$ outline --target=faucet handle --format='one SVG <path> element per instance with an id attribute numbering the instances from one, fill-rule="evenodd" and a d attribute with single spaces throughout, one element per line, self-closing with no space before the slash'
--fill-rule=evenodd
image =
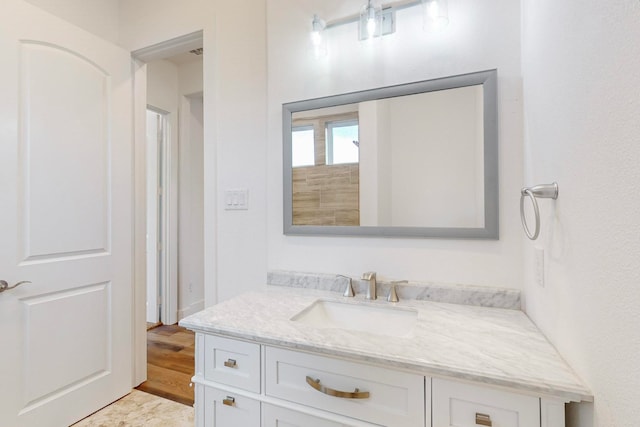
<path id="1" fill-rule="evenodd" d="M 352 284 L 352 278 L 348 276 L 338 274 L 335 276 L 348 279 L 348 281 L 347 285 L 343 294 L 343 296 L 348 297 L 354 297 L 355 293 Z"/>
<path id="2" fill-rule="evenodd" d="M 407 283 L 409 282 L 407 280 L 403 280 L 401 281 L 393 281 L 391 282 L 391 286 L 387 299 L 387 301 L 392 302 L 399 302 L 399 300 L 396 289 L 397 285 Z"/>

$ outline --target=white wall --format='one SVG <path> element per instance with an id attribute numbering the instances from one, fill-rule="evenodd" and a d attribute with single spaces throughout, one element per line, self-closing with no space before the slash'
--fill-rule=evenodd
<path id="1" fill-rule="evenodd" d="M 121 44 L 132 51 L 203 29 L 204 49 L 204 226 L 205 301 L 207 306 L 245 291 L 263 286 L 266 281 L 266 163 L 265 122 L 266 89 L 265 0 L 240 0 L 232 1 L 189 0 L 178 2 L 171 0 L 120 0 Z M 221 202 L 225 189 L 247 188 L 249 192 L 249 211 L 223 211 Z"/>
<path id="2" fill-rule="evenodd" d="M 172 62 L 165 60 L 160 60 L 147 63 L 147 104 L 161 109 L 177 118 L 178 112 L 178 92 L 179 88 L 178 67 Z M 177 128 L 177 121 L 172 121 L 172 127 Z M 177 132 L 175 137 L 177 138 Z"/>
<path id="3" fill-rule="evenodd" d="M 613 2 L 525 0 L 523 18 L 523 58 L 525 117 L 525 183 L 530 184 L 558 181 L 559 197 L 557 201 L 541 201 L 543 227 L 540 239 L 536 242 L 524 241 L 526 311 L 595 394 L 595 404 L 570 408 L 571 425 L 583 427 L 636 426 L 640 417 L 640 220 L 640 119 L 640 3 L 634 0 Z M 536 285 L 532 269 L 534 246 L 545 249 L 546 282 L 544 289 Z"/>
<path id="4" fill-rule="evenodd" d="M 378 102 L 389 103 L 389 145 L 391 149 L 391 199 L 392 217 L 390 225 L 403 225 L 445 227 L 484 227 L 484 204 L 477 205 L 478 196 L 483 197 L 483 186 L 477 187 L 478 180 L 482 183 L 484 178 L 482 165 L 483 153 L 483 133 L 476 128 L 483 111 L 476 108 L 482 105 L 482 86 L 472 86 L 400 98 L 392 98 Z"/>
<path id="5" fill-rule="evenodd" d="M 117 1 L 111 0 L 25 0 L 25 1 L 43 9 L 65 20 L 113 43 L 117 43 L 119 36 L 119 29 L 118 25 L 119 13 L 119 6 Z"/>
<path id="6" fill-rule="evenodd" d="M 481 86 L 467 87 L 360 103 L 359 129 L 360 133 L 360 225 L 455 227 L 480 227 L 484 226 L 483 129 L 483 94 Z"/>
<path id="7" fill-rule="evenodd" d="M 192 61 L 180 64 L 178 68 L 178 74 L 179 93 L 182 95 L 197 95 L 201 97 L 203 89 L 203 60 L 201 56 Z"/>
<path id="8" fill-rule="evenodd" d="M 179 181 L 178 246 L 178 320 L 204 308 L 204 175 L 203 150 L 204 135 L 203 118 L 203 97 L 194 96 L 182 100 L 181 117 L 181 136 L 179 144 Z"/>
<path id="9" fill-rule="evenodd" d="M 179 171 L 178 186 L 179 197 L 178 228 L 178 320 L 204 308 L 204 291 L 205 285 L 204 270 L 204 124 L 203 99 L 202 95 L 203 85 L 203 61 L 201 57 L 178 66 L 178 99 L 180 111 Z"/>
<path id="10" fill-rule="evenodd" d="M 359 146 L 359 188 L 360 222 L 361 226 L 378 225 L 382 220 L 390 222 L 390 215 L 385 215 L 390 211 L 384 206 L 390 206 L 390 201 L 381 199 L 389 194 L 388 188 L 390 180 L 383 180 L 378 177 L 380 173 L 389 172 L 390 167 L 383 162 L 390 157 L 381 155 L 380 151 L 385 148 L 387 139 L 383 133 L 381 128 L 385 126 L 388 121 L 378 119 L 385 116 L 380 110 L 385 107 L 385 113 L 388 108 L 387 104 L 376 102 L 364 102 L 359 104 L 359 140 L 368 142 Z"/>
<path id="11" fill-rule="evenodd" d="M 520 50 L 520 3 L 507 0 L 474 1 L 458 0 L 449 2 L 451 23 L 445 32 L 437 34 L 422 33 L 419 6 L 397 13 L 397 34 L 369 43 L 357 42 L 357 24 L 342 25 L 325 31 L 329 55 L 317 61 L 308 51 L 311 20 L 315 11 L 328 20 L 358 12 L 361 5 L 359 1 L 310 1 L 272 0 L 267 7 L 269 67 L 268 126 L 268 179 L 269 185 L 268 268 L 359 275 L 364 271 L 375 270 L 384 278 L 442 281 L 519 288 L 522 281 L 522 244 L 518 210 L 519 190 L 522 183 L 522 124 Z M 290 237 L 282 235 L 282 158 L 281 103 L 408 82 L 483 70 L 498 68 L 499 80 L 498 88 L 500 153 L 500 241 L 478 241 L 340 238 L 330 237 Z"/>

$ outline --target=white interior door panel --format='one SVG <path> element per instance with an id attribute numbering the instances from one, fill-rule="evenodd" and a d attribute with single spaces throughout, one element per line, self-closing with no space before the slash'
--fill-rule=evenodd
<path id="1" fill-rule="evenodd" d="M 0 278 L 11 285 L 24 279 L 32 282 L 0 293 L 0 315 L 2 360 L 0 366 L 0 426 L 67 426 L 131 391 L 132 376 L 132 196 L 131 65 L 129 53 L 41 10 L 18 0 L 3 0 L 0 22 L 0 219 Z"/>

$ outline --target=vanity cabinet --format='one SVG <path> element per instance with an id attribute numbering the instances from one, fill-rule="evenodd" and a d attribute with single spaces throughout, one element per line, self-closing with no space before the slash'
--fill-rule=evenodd
<path id="1" fill-rule="evenodd" d="M 564 407 L 562 401 L 548 400 L 487 386 L 445 379 L 426 377 L 422 374 L 282 348 L 208 334 L 196 333 L 196 423 L 198 427 L 373 427 L 378 426 L 401 427 L 475 427 L 479 426 L 502 427 L 564 427 Z"/>

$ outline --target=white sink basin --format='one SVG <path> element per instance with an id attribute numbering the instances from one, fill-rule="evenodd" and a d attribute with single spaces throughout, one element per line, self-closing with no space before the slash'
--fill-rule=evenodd
<path id="1" fill-rule="evenodd" d="M 365 332 L 378 335 L 401 337 L 407 336 L 412 332 L 417 320 L 417 311 L 409 309 L 363 304 L 354 304 L 323 300 L 318 300 L 291 318 L 291 320 L 319 328 L 330 328 Z"/>

